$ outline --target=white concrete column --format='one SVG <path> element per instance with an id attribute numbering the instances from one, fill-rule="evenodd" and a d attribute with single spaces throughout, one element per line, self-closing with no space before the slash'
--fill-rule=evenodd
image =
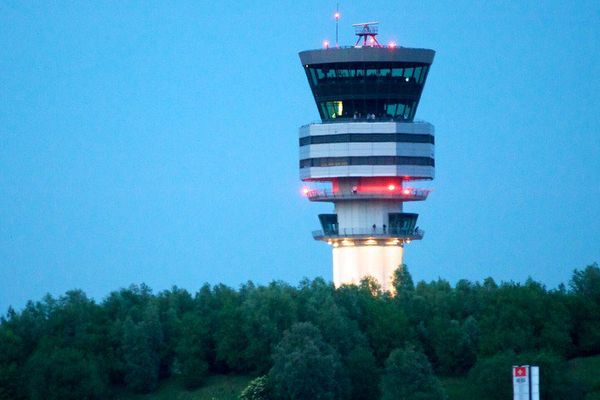
<path id="1" fill-rule="evenodd" d="M 393 273 L 397 268 L 403 264 L 403 247 L 399 246 L 341 246 L 333 249 L 333 279 L 335 287 L 339 287 L 344 284 L 357 284 L 365 277 L 370 276 L 376 279 L 384 291 L 392 291 L 392 285 Z"/>

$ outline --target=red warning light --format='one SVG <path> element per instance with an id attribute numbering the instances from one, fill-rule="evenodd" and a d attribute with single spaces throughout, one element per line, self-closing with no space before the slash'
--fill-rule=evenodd
<path id="1" fill-rule="evenodd" d="M 397 45 L 394 41 L 390 41 L 388 45 L 389 48 L 393 48 L 392 49 L 397 47 Z"/>
<path id="2" fill-rule="evenodd" d="M 404 189 L 402 193 L 405 195 L 409 195 L 411 194 L 411 190 L 407 188 L 405 189 Z"/>
<path id="3" fill-rule="evenodd" d="M 307 196 L 310 191 L 311 190 L 307 187 L 303 187 L 302 190 L 302 194 L 305 196 Z"/>
<path id="4" fill-rule="evenodd" d="M 391 191 L 395 190 L 396 186 L 394 184 L 390 184 L 389 186 L 388 184 L 388 190 Z"/>
<path id="5" fill-rule="evenodd" d="M 329 47 L 329 42 L 328 40 L 324 40 L 323 43 L 323 48 L 328 49 Z"/>
<path id="6" fill-rule="evenodd" d="M 335 12 L 334 16 L 336 20 L 339 20 L 340 18 L 340 14 L 339 12 Z"/>

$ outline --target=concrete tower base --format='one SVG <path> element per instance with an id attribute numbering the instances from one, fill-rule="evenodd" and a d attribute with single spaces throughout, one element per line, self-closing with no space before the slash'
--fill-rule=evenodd
<path id="1" fill-rule="evenodd" d="M 370 276 L 376 279 L 384 291 L 393 291 L 392 280 L 394 271 L 403 264 L 403 247 L 399 246 L 374 246 L 345 246 L 333 248 L 333 279 L 335 287 L 339 287 L 345 284 L 357 284 L 365 277 Z"/>

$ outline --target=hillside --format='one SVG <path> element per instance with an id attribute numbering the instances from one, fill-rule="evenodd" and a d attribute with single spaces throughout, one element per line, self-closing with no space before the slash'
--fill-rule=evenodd
<path id="1" fill-rule="evenodd" d="M 238 400 L 239 395 L 243 389 L 249 383 L 252 378 L 247 376 L 225 375 L 216 375 L 208 377 L 206 383 L 201 389 L 189 390 L 184 389 L 180 381 L 174 378 L 172 378 L 162 383 L 156 393 L 144 395 L 138 395 L 127 393 L 121 393 L 117 395 L 116 400 Z"/>
<path id="2" fill-rule="evenodd" d="M 120 394 L 117 398 L 119 400 L 237 400 L 241 391 L 250 381 L 252 377 L 244 376 L 231 376 L 219 375 L 210 377 L 207 381 L 205 386 L 200 389 L 189 391 L 184 389 L 176 379 L 171 379 L 163 383 L 156 393 L 145 395 Z M 569 373 L 584 387 L 592 391 L 586 395 L 585 400 L 600 400 L 600 356 L 592 356 L 573 359 L 569 361 Z M 467 377 L 463 377 L 457 378 L 441 378 L 442 383 L 448 395 L 448 400 L 479 400 L 479 397 Z"/>
<path id="3" fill-rule="evenodd" d="M 573 400 L 598 397 L 600 386 L 596 377 L 600 361 L 588 355 L 600 354 L 600 267 L 593 265 L 575 271 L 569 285 L 550 290 L 537 281 L 495 283 L 490 277 L 481 283 L 462 280 L 453 285 L 444 280 L 414 283 L 406 267 L 395 272 L 395 296 L 382 292 L 373 280 L 364 280 L 360 285 L 337 288 L 321 279 L 305 280 L 295 287 L 280 281 L 261 287 L 250 282 L 236 289 L 221 285 L 204 285 L 195 293 L 176 288 L 155 294 L 145 284 L 115 291 L 98 303 L 81 291 L 71 291 L 58 298 L 47 296 L 41 301 L 28 303 L 22 311 L 9 310 L 0 320 L 0 400 L 31 399 L 158 399 L 235 398 L 254 376 L 267 376 L 252 383 L 254 391 L 272 393 L 275 398 L 372 400 L 417 397 L 425 399 L 441 399 L 445 390 L 451 398 L 501 400 L 511 397 L 511 382 L 505 378 L 512 364 L 531 364 L 541 366 L 542 398 Z"/>

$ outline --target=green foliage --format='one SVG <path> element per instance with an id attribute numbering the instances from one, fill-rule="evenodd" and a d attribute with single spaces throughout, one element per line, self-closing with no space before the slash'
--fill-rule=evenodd
<path id="1" fill-rule="evenodd" d="M 450 376 L 462 375 L 468 371 L 474 364 L 476 360 L 477 342 L 477 323 L 473 317 L 468 317 L 462 325 L 459 321 L 436 317 L 431 323 L 432 335 L 432 342 L 436 359 L 436 370 L 443 375 Z"/>
<path id="2" fill-rule="evenodd" d="M 571 290 L 577 295 L 585 297 L 595 304 L 600 304 L 600 269 L 597 263 L 588 266 L 583 270 L 574 270 L 570 285 Z"/>
<path id="3" fill-rule="evenodd" d="M 568 365 L 564 359 L 558 354 L 551 352 L 539 352 L 541 353 L 525 354 L 519 356 L 519 364 L 523 365 L 527 364 L 532 365 L 536 365 L 540 367 L 540 397 L 545 399 L 568 400 L 575 400 L 582 399 L 584 395 L 583 390 L 569 378 L 568 369 Z"/>
<path id="4" fill-rule="evenodd" d="M 176 349 L 181 339 L 182 335 L 181 330 L 187 326 L 181 320 L 183 315 L 193 312 L 195 307 L 194 300 L 190 294 L 185 290 L 174 287 L 169 291 L 164 291 L 158 294 L 155 301 L 158 309 L 160 324 L 162 331 L 162 339 L 160 349 L 160 368 L 159 377 L 164 378 L 170 376 L 173 372 L 176 356 Z M 209 334 L 207 329 L 207 335 Z"/>
<path id="5" fill-rule="evenodd" d="M 199 316 L 193 313 L 188 313 L 183 316 L 181 323 L 182 327 L 181 332 L 181 337 L 176 348 L 176 355 L 177 365 L 176 372 L 182 376 L 184 388 L 193 389 L 202 385 L 208 373 L 208 359 L 209 333 L 207 322 Z"/>
<path id="6" fill-rule="evenodd" d="M 600 374 L 597 372 L 600 371 L 600 355 L 597 356 L 581 358 L 577 358 L 569 361 L 569 369 L 570 371 L 569 376 L 571 380 L 581 386 L 585 392 L 595 392 L 600 394 Z"/>
<path id="7" fill-rule="evenodd" d="M 222 285 L 205 285 L 194 294 L 175 287 L 155 295 L 146 285 L 133 286 L 113 292 L 99 304 L 80 291 L 70 291 L 57 298 L 46 296 L 39 302 L 28 302 L 20 312 L 10 309 L 0 320 L 0 399 L 23 399 L 42 388 L 49 376 L 71 388 L 71 392 L 92 398 L 109 387 L 117 391 L 150 392 L 172 375 L 193 394 L 216 374 L 265 374 L 291 377 L 288 385 L 279 378 L 277 389 L 285 392 L 284 398 L 300 398 L 314 387 L 324 387 L 323 398 L 379 399 L 384 364 L 394 349 L 412 348 L 414 352 L 425 355 L 435 373 L 458 381 L 467 374 L 481 378 L 480 391 L 506 395 L 507 364 L 536 362 L 545 366 L 542 373 L 553 397 L 562 398 L 561 387 L 572 389 L 572 380 L 562 380 L 565 368 L 564 359 L 600 353 L 600 268 L 595 264 L 574 272 L 568 290 L 563 284 L 553 291 L 530 279 L 523 284 L 511 282 L 496 283 L 489 277 L 481 283 L 462 280 L 453 285 L 443 279 L 414 283 L 405 265 L 395 273 L 395 296 L 383 292 L 373 279 L 365 279 L 358 285 L 349 285 L 336 289 L 323 279 L 303 280 L 297 288 L 278 281 L 261 287 L 249 282 L 238 290 Z M 307 357 L 326 372 L 318 379 L 307 376 L 313 369 L 292 357 Z M 59 365 L 88 363 L 77 371 L 66 368 L 52 369 L 47 359 Z M 580 386 L 589 393 L 598 392 L 596 383 Z M 307 389 L 293 389 L 305 380 L 311 382 Z M 90 385 L 91 394 L 87 395 L 84 385 Z M 75 375 L 81 382 L 69 379 Z"/>
<path id="8" fill-rule="evenodd" d="M 511 350 L 518 354 L 528 351 L 538 351 L 549 350 L 557 352 L 562 355 L 566 355 L 571 352 L 570 321 L 569 314 L 564 304 L 555 296 L 549 293 L 538 283 L 528 280 L 525 285 L 515 284 L 503 284 L 486 295 L 486 304 L 479 322 L 481 333 L 480 351 L 482 355 L 488 356 L 507 350 Z"/>
<path id="9" fill-rule="evenodd" d="M 272 389 L 268 378 L 266 375 L 253 379 L 248 385 L 241 393 L 238 400 L 270 400 L 272 397 Z"/>
<path id="10" fill-rule="evenodd" d="M 402 265 L 394 271 L 392 283 L 397 297 L 401 299 L 413 293 L 415 289 L 414 283 L 411 275 L 406 265 Z"/>
<path id="11" fill-rule="evenodd" d="M 246 371 L 250 368 L 245 364 L 244 352 L 248 347 L 248 342 L 240 327 L 240 323 L 243 319 L 243 314 L 241 309 L 242 299 L 241 294 L 223 285 L 218 285 L 213 290 L 210 301 L 215 310 L 214 322 L 215 358 L 218 363 L 217 370 L 226 372 L 232 370 L 238 372 Z"/>
<path id="12" fill-rule="evenodd" d="M 95 358 L 72 348 L 58 348 L 47 345 L 42 345 L 29 360 L 26 367 L 28 378 L 27 386 L 29 398 L 33 400 L 55 400 L 106 399 L 108 391 L 105 378 Z"/>
<path id="13" fill-rule="evenodd" d="M 317 328 L 309 322 L 294 324 L 276 347 L 273 356 L 274 364 L 269 374 L 269 379 L 273 382 L 275 394 L 277 398 L 293 400 L 328 400 L 338 398 L 341 389 L 337 383 L 341 373 L 341 366 L 338 355 L 332 347 L 323 341 L 321 334 Z"/>
<path id="14" fill-rule="evenodd" d="M 123 334 L 121 350 L 125 369 L 125 382 L 129 388 L 136 392 L 145 393 L 155 390 L 158 384 L 159 371 L 160 361 L 159 352 L 162 339 L 162 334 L 156 307 L 150 306 L 145 311 L 143 320 L 136 323 L 129 317 L 123 325 Z"/>
<path id="15" fill-rule="evenodd" d="M 379 384 L 380 376 L 380 372 L 375 359 L 370 349 L 364 346 L 360 346 L 353 349 L 343 361 L 344 366 L 344 370 L 347 374 L 349 384 L 351 388 L 349 398 L 355 400 L 374 400 L 379 399 L 380 395 Z"/>
<path id="16" fill-rule="evenodd" d="M 445 399 L 446 396 L 440 383 L 433 373 L 432 367 L 426 356 L 422 353 L 409 346 L 404 349 L 396 349 L 392 351 L 385 364 L 385 372 L 382 378 L 381 384 L 382 394 L 382 400 L 406 400 L 410 399 L 421 400 L 436 400 Z"/>
<path id="17" fill-rule="evenodd" d="M 517 365 L 516 356 L 511 350 L 507 352 L 501 353 L 485 358 L 479 360 L 469 374 L 469 380 L 474 383 L 477 392 L 480 398 L 492 400 L 502 400 L 512 397 L 511 366 Z"/>
<path id="18" fill-rule="evenodd" d="M 566 362 L 560 356 L 550 352 L 532 353 L 517 355 L 512 350 L 479 360 L 469 375 L 480 397 L 492 400 L 509 398 L 512 394 L 512 382 L 510 378 L 513 365 L 535 365 L 540 366 L 541 398 L 550 398 L 558 400 L 574 400 L 582 398 L 583 393 L 569 378 Z"/>
<path id="19" fill-rule="evenodd" d="M 575 269 L 569 286 L 573 295 L 569 302 L 571 315 L 575 316 L 574 320 L 573 340 L 579 351 L 578 353 L 584 355 L 596 354 L 600 353 L 600 269 L 597 264 L 593 264 L 580 271 Z"/>
<path id="20" fill-rule="evenodd" d="M 24 394 L 21 388 L 23 384 L 22 379 L 22 375 L 20 363 L 21 358 L 20 354 L 23 350 L 22 340 L 6 325 L 0 325 L 0 400 L 5 400 L 22 398 Z"/>
<path id="21" fill-rule="evenodd" d="M 248 369 L 261 373 L 267 373 L 271 365 L 271 359 L 272 347 L 281 340 L 284 331 L 288 329 L 297 320 L 296 313 L 297 305 L 293 297 L 294 289 L 287 284 L 280 282 L 274 282 L 267 286 L 256 288 L 248 292 L 240 308 L 243 316 L 241 328 L 247 340 L 248 345 L 244 351 L 244 364 Z"/>

